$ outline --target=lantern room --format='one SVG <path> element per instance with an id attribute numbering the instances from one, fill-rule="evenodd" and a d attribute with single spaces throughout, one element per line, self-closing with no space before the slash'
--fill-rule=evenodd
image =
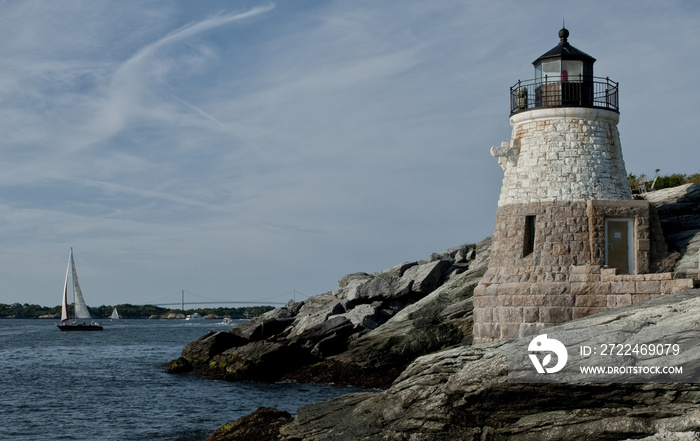
<path id="1" fill-rule="evenodd" d="M 593 65 L 596 60 L 589 55 L 575 48 L 568 43 L 569 32 L 566 28 L 562 28 L 559 32 L 560 42 L 556 47 L 541 56 L 533 62 L 535 69 L 535 78 L 536 82 L 542 83 L 548 80 L 553 81 L 584 83 L 582 82 L 592 82 L 593 78 Z"/>
<path id="2" fill-rule="evenodd" d="M 569 31 L 563 27 L 559 32 L 560 43 L 533 62 L 535 70 L 535 80 L 520 81 L 511 88 L 511 115 L 522 111 L 544 107 L 600 107 L 618 112 L 618 84 L 608 78 L 595 78 L 593 72 L 593 65 L 596 59 L 568 43 Z"/>

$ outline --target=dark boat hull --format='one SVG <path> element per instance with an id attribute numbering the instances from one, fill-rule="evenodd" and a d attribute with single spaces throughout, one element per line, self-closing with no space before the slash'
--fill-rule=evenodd
<path id="1" fill-rule="evenodd" d="M 92 323 L 90 324 L 62 324 L 56 326 L 62 331 L 100 331 L 104 329 L 100 324 Z"/>

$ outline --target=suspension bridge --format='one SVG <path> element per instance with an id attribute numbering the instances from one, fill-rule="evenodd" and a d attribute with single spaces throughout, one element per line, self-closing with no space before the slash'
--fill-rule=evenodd
<path id="1" fill-rule="evenodd" d="M 286 305 L 289 301 L 279 301 L 284 296 L 290 296 L 287 298 L 296 301 L 298 296 L 308 298 L 296 290 L 266 299 L 254 300 L 226 300 L 211 298 L 183 290 L 144 304 L 164 307 L 165 306 L 180 306 L 183 311 L 185 306 L 202 305 L 244 305 L 251 306 Z M 174 300 L 179 297 L 178 301 Z"/>

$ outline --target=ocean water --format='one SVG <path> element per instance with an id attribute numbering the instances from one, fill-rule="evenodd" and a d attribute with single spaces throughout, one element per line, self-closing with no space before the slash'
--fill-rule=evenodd
<path id="1" fill-rule="evenodd" d="M 211 330 L 228 329 L 212 320 L 189 322 L 182 320 L 135 320 L 105 321 L 102 332 L 60 332 L 52 320 L 0 320 L 0 440 L 201 440 L 221 425 L 253 412 L 260 406 L 269 406 L 295 413 L 302 405 L 329 399 L 355 390 L 331 385 L 235 383 L 199 379 L 192 375 L 169 375 L 164 372 L 165 363 L 178 356 L 186 344 Z"/>

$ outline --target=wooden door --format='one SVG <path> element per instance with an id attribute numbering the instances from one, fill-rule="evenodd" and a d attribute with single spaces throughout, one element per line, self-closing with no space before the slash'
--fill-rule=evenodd
<path id="1" fill-rule="evenodd" d="M 618 274 L 630 274 L 630 269 L 629 265 L 630 259 L 630 253 L 629 234 L 630 222 L 627 220 L 607 220 L 607 235 L 606 239 L 607 253 L 607 264 L 609 268 L 618 268 Z"/>

